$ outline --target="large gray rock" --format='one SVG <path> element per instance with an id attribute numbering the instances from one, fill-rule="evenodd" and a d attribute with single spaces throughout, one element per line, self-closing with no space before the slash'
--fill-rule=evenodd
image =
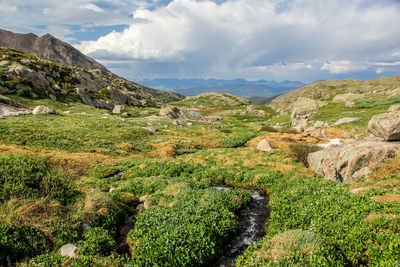
<path id="1" fill-rule="evenodd" d="M 72 244 L 66 244 L 60 248 L 60 252 L 61 256 L 72 258 L 75 258 L 76 256 L 75 252 L 78 248 L 78 247 Z"/>
<path id="2" fill-rule="evenodd" d="M 395 141 L 400 140 L 400 111 L 396 111 L 392 112 L 386 113 L 376 115 L 372 117 L 368 124 L 368 131 L 374 135 L 383 139 L 387 141 Z"/>
<path id="3" fill-rule="evenodd" d="M 328 104 L 325 102 L 315 100 L 308 98 L 303 97 L 299 97 L 296 102 L 293 106 L 291 117 L 291 126 L 294 127 L 306 127 L 308 123 L 308 119 L 310 118 L 311 114 L 315 112 L 326 105 Z"/>
<path id="4" fill-rule="evenodd" d="M 349 184 L 357 182 L 363 175 L 367 175 L 377 168 L 383 165 L 384 163 L 393 158 L 399 153 L 400 148 L 400 144 L 389 143 L 387 142 L 351 141 L 335 146 L 331 146 L 325 149 L 309 154 L 307 159 L 309 164 L 309 168 L 315 172 L 324 176 L 326 179 L 333 180 Z"/>
<path id="5" fill-rule="evenodd" d="M 339 94 L 334 97 L 332 101 L 333 102 L 337 103 L 344 102 L 351 102 L 355 99 L 360 98 L 365 98 L 365 96 L 361 94 L 357 94 L 348 93 L 344 94 Z"/>
<path id="6" fill-rule="evenodd" d="M 21 108 L 15 107 L 0 103 L 0 116 L 18 116 L 32 114 L 32 110 L 25 108 Z"/>
<path id="7" fill-rule="evenodd" d="M 57 113 L 54 109 L 47 107 L 43 105 L 38 105 L 40 106 L 36 106 L 32 111 L 32 114 L 36 115 L 41 114 L 57 114 Z"/>

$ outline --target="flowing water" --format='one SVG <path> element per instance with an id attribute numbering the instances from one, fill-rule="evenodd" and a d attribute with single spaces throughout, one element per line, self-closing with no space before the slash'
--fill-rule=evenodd
<path id="1" fill-rule="evenodd" d="M 218 261 L 213 264 L 213 266 L 228 267 L 235 266 L 236 258 L 245 251 L 246 248 L 255 242 L 259 241 L 265 235 L 263 228 L 268 216 L 268 211 L 266 207 L 268 199 L 264 192 L 253 190 L 247 190 L 252 193 L 252 197 L 245 209 L 239 211 L 238 217 L 240 226 L 236 236 L 227 242 L 224 248 L 224 254 Z M 229 189 L 229 187 L 217 186 L 216 189 L 225 190 Z"/>

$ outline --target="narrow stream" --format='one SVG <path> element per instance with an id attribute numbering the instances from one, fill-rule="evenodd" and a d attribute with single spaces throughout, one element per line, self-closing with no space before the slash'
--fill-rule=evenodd
<path id="1" fill-rule="evenodd" d="M 219 260 L 212 264 L 212 266 L 227 267 L 235 266 L 236 258 L 245 251 L 246 248 L 255 242 L 259 241 L 264 235 L 264 225 L 268 217 L 268 211 L 266 207 L 268 200 L 267 196 L 263 192 L 254 190 L 246 190 L 252 193 L 252 197 L 246 208 L 240 211 L 238 215 L 239 223 L 239 229 L 235 237 L 228 241 L 224 248 L 224 254 Z M 223 190 L 228 190 L 230 187 L 221 186 L 217 186 L 216 189 Z"/>

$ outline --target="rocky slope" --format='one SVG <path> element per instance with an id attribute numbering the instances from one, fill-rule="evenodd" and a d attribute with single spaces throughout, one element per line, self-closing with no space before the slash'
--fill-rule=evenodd
<path id="1" fill-rule="evenodd" d="M 0 48 L 0 94 L 16 94 L 22 96 L 34 98 L 50 98 L 54 100 L 71 97 L 79 99 L 86 104 L 98 108 L 113 109 L 116 104 L 125 104 L 135 106 L 159 106 L 167 102 L 174 101 L 182 99 L 182 96 L 172 93 L 163 92 L 142 86 L 119 77 L 105 75 L 98 69 L 87 70 L 87 69 L 60 64 L 50 59 L 47 59 L 13 50 Z"/>
<path id="2" fill-rule="evenodd" d="M 69 44 L 58 39 L 49 34 L 44 35 L 40 37 L 32 33 L 24 34 L 20 34 L 0 29 L 0 47 L 4 47 L 21 51 L 41 57 L 49 58 L 61 64 L 79 67 L 87 69 L 99 69 L 104 74 L 111 76 L 116 76 L 102 65 L 96 61 L 82 53 Z"/>
<path id="3" fill-rule="evenodd" d="M 328 81 L 317 81 L 287 93 L 279 96 L 273 100 L 269 106 L 281 113 L 283 112 L 287 112 L 292 109 L 292 104 L 300 97 L 305 97 L 317 100 L 331 100 L 336 95 L 346 93 L 365 94 L 400 95 L 400 76 L 395 76 L 393 77 L 384 77 L 367 81 L 363 81 L 355 79 L 338 80 Z"/>

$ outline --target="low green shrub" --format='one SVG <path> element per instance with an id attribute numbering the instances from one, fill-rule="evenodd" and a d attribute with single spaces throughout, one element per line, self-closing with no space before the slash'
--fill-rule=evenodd
<path id="1" fill-rule="evenodd" d="M 73 192 L 72 187 L 71 177 L 65 173 L 58 171 L 54 171 L 49 164 L 47 158 L 38 156 L 22 155 L 7 155 L 3 156 L 0 156 L 0 200 L 1 202 L 9 199 L 13 197 L 19 198 L 42 197 L 48 197 L 59 200 L 61 202 L 66 202 Z"/>
<path id="2" fill-rule="evenodd" d="M 257 134 L 251 133 L 241 133 L 243 134 L 234 135 L 229 138 L 226 140 L 225 141 L 223 147 L 226 148 L 235 148 L 243 146 L 251 139 L 257 136 Z"/>
<path id="3" fill-rule="evenodd" d="M 289 155 L 296 159 L 296 161 L 303 163 L 304 165 L 308 167 L 307 157 L 309 153 L 315 152 L 322 149 L 322 148 L 316 145 L 310 145 L 302 143 L 293 143 L 289 145 Z"/>
<path id="4" fill-rule="evenodd" d="M 41 233 L 31 226 L 23 225 L 17 227 L 7 224 L 0 223 L 0 265 L 7 266 L 7 258 L 8 256 L 13 263 L 26 257 L 31 257 L 39 254 L 45 252 L 46 248 L 49 244 L 49 241 L 44 237 L 43 233 Z"/>
<path id="5" fill-rule="evenodd" d="M 113 251 L 116 247 L 116 243 L 112 236 L 108 232 L 108 231 L 100 227 L 95 227 L 86 232 L 84 236 L 84 240 L 80 241 L 78 246 L 80 255 L 107 255 Z"/>

